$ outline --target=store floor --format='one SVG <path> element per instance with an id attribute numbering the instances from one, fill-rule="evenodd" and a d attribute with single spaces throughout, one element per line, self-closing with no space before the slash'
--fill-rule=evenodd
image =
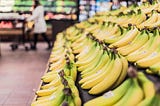
<path id="1" fill-rule="evenodd" d="M 48 46 L 44 43 L 38 43 L 37 48 L 39 48 L 35 51 L 25 51 L 23 47 L 21 47 L 17 50 L 15 51 L 11 51 L 10 44 L 11 43 L 0 43 L 2 55 L 0 58 L 0 106 L 30 106 L 32 100 L 33 100 L 35 92 L 38 87 L 40 82 L 40 78 L 43 74 L 45 70 L 48 58 L 49 58 L 50 53 L 51 52 L 44 49 Z"/>

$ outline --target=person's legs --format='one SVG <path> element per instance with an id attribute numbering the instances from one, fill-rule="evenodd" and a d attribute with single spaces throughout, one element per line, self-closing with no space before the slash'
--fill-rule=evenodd
<path id="1" fill-rule="evenodd" d="M 31 49 L 36 49 L 36 47 L 38 39 L 38 33 L 34 33 L 34 37 L 33 44 L 31 44 Z"/>
<path id="2" fill-rule="evenodd" d="M 50 49 L 52 47 L 50 42 L 47 36 L 46 37 L 46 33 L 43 33 L 41 34 L 44 39 L 47 43 L 48 45 L 48 49 Z"/>

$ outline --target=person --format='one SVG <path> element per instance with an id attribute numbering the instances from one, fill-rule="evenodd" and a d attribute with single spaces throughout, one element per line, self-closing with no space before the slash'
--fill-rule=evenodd
<path id="1" fill-rule="evenodd" d="M 41 35 L 47 43 L 48 44 L 48 48 L 46 49 L 51 49 L 51 44 L 49 40 L 46 35 L 47 28 L 46 23 L 44 17 L 44 9 L 42 5 L 41 5 L 39 0 L 33 0 L 33 5 L 34 3 L 33 8 L 32 15 L 26 19 L 27 22 L 34 21 L 34 31 L 33 29 L 34 35 L 34 40 L 32 44 L 31 42 L 31 48 L 32 50 L 36 50 L 36 47 L 38 39 L 38 35 Z"/>

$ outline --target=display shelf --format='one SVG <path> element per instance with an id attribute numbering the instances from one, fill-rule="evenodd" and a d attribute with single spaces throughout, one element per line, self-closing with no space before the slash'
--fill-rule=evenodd
<path id="1" fill-rule="evenodd" d="M 76 87 L 78 88 L 80 97 L 82 101 L 82 105 L 83 104 L 90 100 L 102 95 L 104 93 L 96 95 L 92 95 L 88 94 L 88 90 L 86 90 L 82 89 L 78 83 L 80 81 L 81 77 L 80 73 L 77 74 L 77 79 L 75 83 Z M 146 69 L 138 68 L 138 70 L 144 72 L 147 77 L 148 78 L 154 83 L 157 90 L 157 93 L 160 94 L 160 81 L 159 76 L 155 75 L 150 75 L 145 73 L 144 70 Z M 48 61 L 46 67 L 47 67 L 46 70 L 45 70 L 43 75 L 48 72 L 50 71 L 48 70 L 49 68 L 50 63 Z M 41 86 L 44 85 L 43 81 L 41 81 L 39 85 L 37 90 L 40 90 Z M 33 100 L 32 101 L 32 102 L 36 101 L 38 96 L 36 95 L 35 95 Z M 131 62 L 129 66 L 133 65 Z M 126 79 L 128 78 L 127 76 Z"/>
<path id="2" fill-rule="evenodd" d="M 48 60 L 46 67 L 45 71 L 44 71 L 43 75 L 47 73 L 48 71 L 49 66 L 48 68 L 49 65 L 49 61 Z M 43 83 L 43 81 L 40 81 L 40 83 L 37 89 L 35 90 L 39 90 L 41 87 Z M 35 95 L 32 101 L 32 102 L 36 101 L 37 97 L 37 95 Z"/>

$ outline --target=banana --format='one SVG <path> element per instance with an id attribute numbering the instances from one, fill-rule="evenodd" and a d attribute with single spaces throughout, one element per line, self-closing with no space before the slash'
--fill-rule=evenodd
<path id="1" fill-rule="evenodd" d="M 60 88 L 62 89 L 58 89 L 54 95 L 55 96 L 51 96 L 53 97 L 48 99 L 43 100 L 39 100 L 32 102 L 31 106 L 55 106 L 60 105 L 64 98 L 64 93 L 61 91 L 64 89 Z M 63 86 L 63 88 L 64 88 L 64 87 Z"/>
<path id="2" fill-rule="evenodd" d="M 89 94 L 98 94 L 103 92 L 112 86 L 115 82 L 119 76 L 122 70 L 122 62 L 120 58 L 119 58 L 117 54 L 116 57 L 113 67 L 111 72 L 110 70 L 110 73 L 102 80 L 104 81 L 102 81 L 93 87 L 89 90 Z M 117 68 L 118 66 L 118 70 Z"/>
<path id="3" fill-rule="evenodd" d="M 152 10 L 156 10 L 156 9 L 158 6 L 158 4 L 153 4 L 155 5 L 150 5 L 148 8 L 144 9 L 142 9 L 142 12 L 146 14 L 150 14 Z"/>
<path id="4" fill-rule="evenodd" d="M 85 46 L 85 47 L 82 52 L 78 55 L 75 57 L 79 60 L 77 61 L 82 61 L 82 62 L 86 60 L 84 59 L 88 59 L 93 53 L 94 51 L 95 53 L 95 50 L 96 42 L 92 42 L 89 46 Z"/>
<path id="5" fill-rule="evenodd" d="M 112 91 L 109 91 L 103 94 L 103 95 L 89 101 L 84 104 L 84 106 L 111 106 L 121 99 L 123 97 L 130 86 L 131 84 L 131 79 L 128 79 L 126 80 L 118 87 Z"/>
<path id="6" fill-rule="evenodd" d="M 150 17 L 145 21 L 136 27 L 140 28 L 138 29 L 143 29 L 145 26 L 150 25 L 153 23 L 155 23 L 158 19 L 158 13 L 154 11 L 153 12 L 151 17 Z"/>
<path id="7" fill-rule="evenodd" d="M 114 35 L 104 39 L 104 42 L 110 44 L 117 42 L 119 40 L 125 36 L 128 30 L 124 28 L 123 27 L 123 31 L 121 35 L 119 36 L 114 36 Z"/>
<path id="8" fill-rule="evenodd" d="M 91 80 L 96 76 L 101 75 L 99 74 L 104 72 L 102 71 L 106 71 L 105 70 L 109 65 L 112 61 L 113 64 L 113 57 L 112 60 L 109 56 L 108 59 L 106 62 L 101 65 L 100 66 L 102 67 L 97 67 L 96 71 L 95 69 L 93 73 L 92 71 L 92 74 L 88 75 L 80 80 L 79 83 L 80 84 L 81 84 L 89 80 Z"/>
<path id="9" fill-rule="evenodd" d="M 54 80 L 55 79 L 59 78 L 59 76 L 56 72 L 56 74 L 53 74 L 44 76 L 41 78 L 43 82 L 48 83 Z"/>
<path id="10" fill-rule="evenodd" d="M 128 98 L 129 100 L 130 96 L 134 89 L 132 88 L 134 87 L 127 87 L 129 88 L 125 91 L 127 92 L 124 92 L 123 96 L 116 102 L 113 102 L 115 103 L 111 106 L 120 106 L 124 105 Z M 134 86 L 133 85 L 133 81 L 130 77 L 128 80 L 130 79 L 131 80 L 130 85 Z"/>
<path id="11" fill-rule="evenodd" d="M 89 27 L 85 29 L 85 31 L 90 32 L 91 32 L 101 27 L 101 24 L 93 24 L 92 27 Z"/>
<path id="12" fill-rule="evenodd" d="M 159 60 L 160 56 L 160 48 L 157 48 L 156 50 L 146 57 L 142 59 L 137 61 L 136 64 L 137 66 L 142 67 L 148 67 L 158 62 L 160 62 Z"/>
<path id="13" fill-rule="evenodd" d="M 74 55 L 75 54 L 79 54 L 84 48 L 87 44 L 88 40 L 89 39 L 85 39 L 84 41 L 78 44 L 73 47 L 72 47 Z"/>
<path id="14" fill-rule="evenodd" d="M 79 96 L 79 92 L 76 86 L 75 87 L 75 82 L 73 80 L 70 76 L 65 76 L 65 78 L 68 82 L 69 88 L 70 88 L 72 92 L 71 97 L 72 95 L 75 106 L 81 106 L 82 103 L 80 97 Z"/>
<path id="15" fill-rule="evenodd" d="M 142 46 L 148 41 L 149 37 L 145 31 L 146 30 L 143 31 L 132 40 L 134 41 L 132 41 L 127 45 L 121 47 L 117 49 L 118 51 L 121 55 L 125 56 L 136 50 Z"/>
<path id="16" fill-rule="evenodd" d="M 61 79 L 59 78 L 56 79 L 47 84 L 41 86 L 41 89 L 49 89 L 49 88 L 58 86 L 62 84 L 61 81 Z"/>
<path id="17" fill-rule="evenodd" d="M 82 66 L 78 67 L 78 70 L 81 70 L 83 73 L 84 70 L 93 66 L 93 68 L 91 69 L 93 69 L 101 58 L 101 57 L 103 53 L 103 49 L 101 47 L 100 49 L 97 53 L 97 57 L 95 58 L 89 63 Z"/>
<path id="18" fill-rule="evenodd" d="M 138 84 L 137 79 L 133 79 L 133 88 L 134 88 L 132 93 L 131 93 L 129 98 L 130 99 L 126 98 L 126 102 L 125 102 L 124 106 L 134 106 L 141 102 L 143 98 L 144 95 L 142 90 Z M 136 97 L 136 98 L 135 99 L 135 97 Z"/>
<path id="19" fill-rule="evenodd" d="M 101 33 L 96 36 L 96 38 L 98 38 L 100 40 L 104 40 L 105 38 L 115 34 L 120 31 L 119 27 L 117 25 L 113 25 L 115 26 L 111 27 L 112 30 L 108 30 L 107 32 L 107 30 L 103 30 Z"/>
<path id="20" fill-rule="evenodd" d="M 60 85 L 55 87 L 54 86 L 48 89 L 43 89 L 36 91 L 36 95 L 40 97 L 49 96 L 55 92 L 56 91 L 58 91 L 56 90 L 60 88 L 64 86 L 62 85 Z"/>
<path id="21" fill-rule="evenodd" d="M 122 62 L 122 70 L 120 75 L 116 82 L 114 84 L 112 88 L 114 88 L 121 84 L 124 80 L 127 74 L 128 66 L 128 62 L 126 58 L 122 56 L 120 56 L 120 58 Z"/>
<path id="22" fill-rule="evenodd" d="M 123 38 L 116 42 L 108 46 L 111 48 L 117 47 L 121 47 L 126 45 L 130 43 L 138 34 L 139 32 L 137 28 L 135 26 L 134 29 L 133 29 L 128 32 L 127 33 Z"/>
<path id="23" fill-rule="evenodd" d="M 112 106 L 123 106 L 121 105 L 126 106 L 135 106 L 143 99 L 143 95 L 144 95 L 142 90 L 138 84 L 138 82 L 136 78 L 133 78 L 133 86 L 130 88 L 129 89 L 124 97 L 114 105 Z"/>
<path id="24" fill-rule="evenodd" d="M 50 64 L 49 70 L 54 71 L 56 71 L 63 68 L 65 66 L 66 62 L 66 60 L 62 58 L 62 59 L 55 63 Z"/>
<path id="25" fill-rule="evenodd" d="M 75 82 L 77 78 L 77 68 L 75 64 L 71 67 L 73 68 L 69 71 L 72 71 L 70 73 L 71 78 L 72 77 Z"/>
<path id="26" fill-rule="evenodd" d="M 154 53 L 154 50 L 158 47 L 159 43 L 160 37 L 158 34 L 155 34 L 151 36 L 150 39 L 149 41 L 148 39 L 148 42 L 142 46 L 142 47 L 131 53 L 127 56 L 126 57 L 129 61 L 134 62 L 144 58 L 145 57 L 146 57 L 152 53 L 153 51 Z M 158 30 L 155 32 L 159 33 Z"/>
<path id="27" fill-rule="evenodd" d="M 83 59 L 83 62 L 82 60 L 78 60 L 76 63 L 77 66 L 79 66 L 77 67 L 82 66 L 89 63 L 93 60 L 95 59 L 98 54 L 97 54 L 100 49 L 100 46 L 98 45 L 96 45 L 94 49 L 94 55 L 92 51 L 92 55 L 89 56 L 91 57 Z M 80 69 L 79 71 L 81 71 Z"/>
<path id="28" fill-rule="evenodd" d="M 140 8 L 139 10 L 136 11 L 138 11 L 137 18 L 135 22 L 136 23 L 132 23 L 135 24 L 137 27 L 139 25 L 146 20 L 146 16 L 141 10 Z"/>
<path id="29" fill-rule="evenodd" d="M 81 86 L 81 88 L 85 89 L 89 89 L 93 87 L 102 81 L 103 81 L 103 80 L 112 70 L 114 63 L 114 59 L 110 59 L 112 60 L 108 62 L 101 70 L 94 74 L 85 78 L 80 80 L 79 83 L 83 83 Z"/>
<path id="30" fill-rule="evenodd" d="M 81 77 L 84 78 L 93 74 L 97 72 L 103 67 L 106 66 L 104 65 L 108 63 L 106 62 L 108 62 L 110 57 L 109 56 L 108 52 L 106 51 L 104 51 L 104 52 L 101 59 L 100 60 L 95 68 L 91 70 L 92 69 L 87 69 L 81 72 Z"/>
<path id="31" fill-rule="evenodd" d="M 160 62 L 158 62 L 154 64 L 150 66 L 149 65 L 149 69 L 155 71 L 159 71 L 160 69 Z"/>
<path id="32" fill-rule="evenodd" d="M 159 101 L 160 97 L 159 94 L 156 94 L 154 98 L 153 99 L 152 103 L 150 103 L 154 106 L 160 106 L 160 102 Z"/>
<path id="33" fill-rule="evenodd" d="M 69 35 L 66 35 L 66 39 L 72 42 L 74 42 L 78 39 L 80 39 L 83 33 L 82 32 L 78 32 L 78 34 L 71 34 L 73 35 L 69 37 Z"/>
<path id="34" fill-rule="evenodd" d="M 116 31 L 114 32 L 116 33 L 110 34 L 109 35 L 104 37 L 103 40 L 112 38 L 121 36 L 122 31 L 123 29 L 119 26 L 118 25 L 119 29 Z"/>
<path id="35" fill-rule="evenodd" d="M 69 35 L 73 33 L 76 29 L 76 27 L 75 26 L 71 26 L 66 29 L 66 34 Z"/>
<path id="36" fill-rule="evenodd" d="M 76 27 L 80 29 L 84 29 L 90 27 L 92 25 L 87 21 L 83 21 L 83 22 L 75 24 Z"/>
<path id="37" fill-rule="evenodd" d="M 147 78 L 144 74 L 145 73 L 139 72 L 138 73 L 138 81 L 139 79 L 141 86 L 142 84 L 142 88 L 144 92 L 145 97 L 144 100 L 143 100 L 136 106 L 148 106 L 153 105 L 151 104 L 154 98 L 156 90 L 155 92 L 155 89 L 154 84 L 148 79 Z"/>
<path id="38" fill-rule="evenodd" d="M 160 25 L 160 17 L 159 19 L 160 15 L 159 13 L 158 16 L 158 20 L 154 23 L 147 25 L 146 24 L 146 28 L 152 28 L 159 27 Z"/>

